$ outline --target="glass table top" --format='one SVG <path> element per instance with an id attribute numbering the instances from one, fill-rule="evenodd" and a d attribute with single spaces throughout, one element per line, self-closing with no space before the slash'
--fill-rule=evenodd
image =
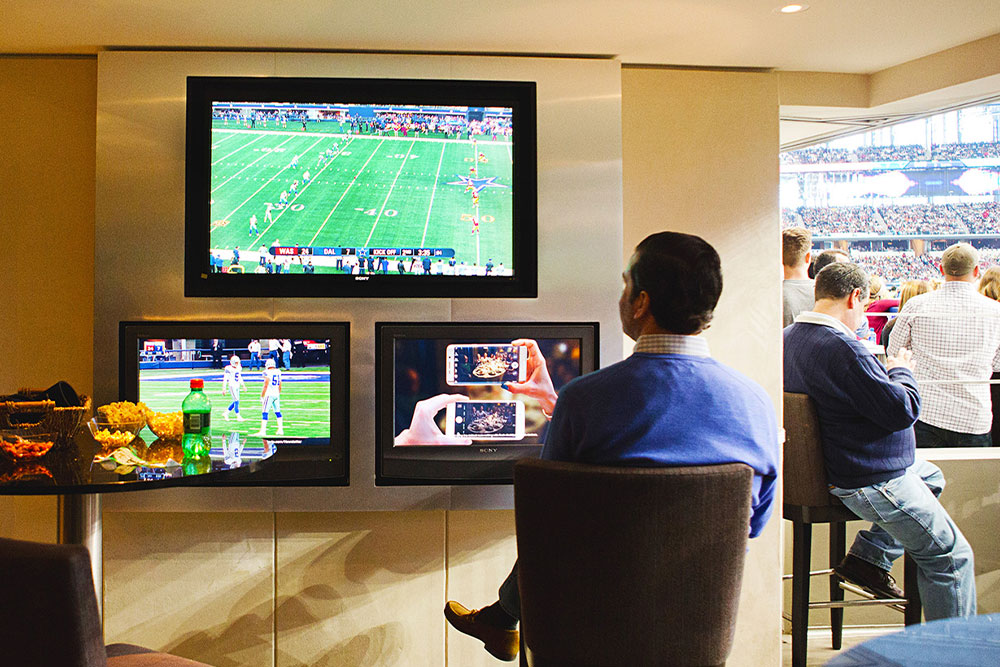
<path id="1" fill-rule="evenodd" d="M 235 433 L 213 436 L 208 456 L 185 460 L 179 439 L 158 439 L 148 443 L 141 435 L 135 437 L 125 448 L 113 449 L 104 447 L 92 437 L 90 430 L 85 425 L 69 437 L 57 437 L 51 449 L 42 456 L 33 458 L 16 458 L 6 451 L 0 451 L 0 494 L 52 494 L 127 491 L 184 484 L 201 485 L 257 484 L 268 479 L 279 482 L 294 476 L 295 462 L 286 460 L 266 469 L 265 464 L 274 459 L 278 447 L 272 442 Z M 260 472 L 265 473 L 262 480 L 255 477 Z"/>

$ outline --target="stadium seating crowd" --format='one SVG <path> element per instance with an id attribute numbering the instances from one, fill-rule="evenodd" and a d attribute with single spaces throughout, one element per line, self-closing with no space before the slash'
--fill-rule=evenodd
<path id="1" fill-rule="evenodd" d="M 918 256 L 911 251 L 863 251 L 854 249 L 850 251 L 851 258 L 873 275 L 877 275 L 884 279 L 887 284 L 896 285 L 907 280 L 941 280 L 940 268 L 941 252 L 931 252 Z M 981 272 L 994 265 L 1000 264 L 1000 249 L 988 248 L 979 248 Z"/>
<path id="2" fill-rule="evenodd" d="M 933 144 L 929 150 L 923 145 L 876 146 L 864 146 L 852 149 L 813 147 L 782 153 L 781 164 L 831 164 L 907 160 L 957 160 L 984 157 L 991 158 L 1000 157 L 1000 142 L 970 142 L 963 143 Z"/>
<path id="3" fill-rule="evenodd" d="M 930 233 L 981 234 L 1000 234 L 1000 206 L 997 202 L 936 205 L 825 207 L 803 207 L 782 209 L 782 226 L 804 226 L 818 236 L 837 234 L 877 234 L 889 236 L 893 235 Z"/>

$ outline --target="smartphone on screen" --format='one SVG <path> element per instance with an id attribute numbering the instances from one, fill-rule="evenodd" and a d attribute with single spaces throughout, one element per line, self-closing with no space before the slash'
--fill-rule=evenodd
<path id="1" fill-rule="evenodd" d="M 477 401 L 472 400 L 449 403 L 446 409 L 446 436 L 469 437 L 474 441 L 481 440 L 520 440 L 524 438 L 524 404 L 520 401 Z"/>
<path id="2" fill-rule="evenodd" d="M 527 347 L 507 344 L 451 344 L 446 347 L 446 381 L 449 386 L 497 385 L 509 382 L 523 382 L 526 378 Z"/>

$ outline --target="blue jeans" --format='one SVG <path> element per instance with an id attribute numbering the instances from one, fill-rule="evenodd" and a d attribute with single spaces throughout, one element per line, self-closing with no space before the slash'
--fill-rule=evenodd
<path id="1" fill-rule="evenodd" d="M 498 598 L 501 608 L 509 615 L 513 618 L 520 620 L 520 601 L 518 583 L 518 565 L 516 560 L 510 573 L 501 585 L 498 591 Z"/>
<path id="2" fill-rule="evenodd" d="M 976 615 L 976 596 L 973 553 L 969 544 L 937 499 L 945 485 L 943 474 L 935 464 L 918 460 L 901 476 L 888 481 L 857 489 L 830 488 L 830 492 L 861 518 L 873 522 L 870 529 L 859 532 L 850 550 L 851 554 L 884 570 L 889 570 L 893 561 L 906 552 L 918 566 L 918 584 L 926 620 Z"/>

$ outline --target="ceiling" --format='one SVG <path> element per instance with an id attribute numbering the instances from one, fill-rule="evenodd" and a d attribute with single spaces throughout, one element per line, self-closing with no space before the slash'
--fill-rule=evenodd
<path id="1" fill-rule="evenodd" d="M 811 8 L 797 15 L 783 15 L 775 11 L 783 0 L 491 0 L 487 2 L 368 0 L 349 2 L 336 0 L 4 0 L 0 26 L 0 54 L 60 53 L 91 54 L 110 48 L 229 48 L 593 55 L 619 58 L 623 63 L 765 68 L 808 71 L 870 73 L 1000 32 L 1000 0 L 804 0 Z"/>

